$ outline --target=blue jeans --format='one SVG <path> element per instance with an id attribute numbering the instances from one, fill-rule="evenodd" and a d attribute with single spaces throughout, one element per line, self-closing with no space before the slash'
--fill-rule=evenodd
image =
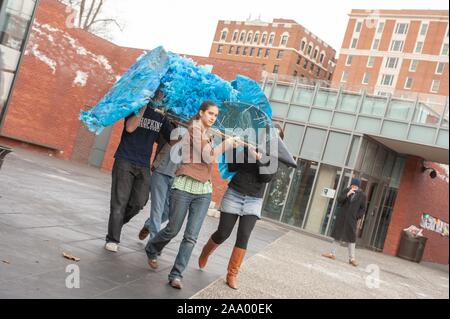
<path id="1" fill-rule="evenodd" d="M 146 252 L 149 259 L 156 259 L 158 254 L 179 232 L 187 215 L 188 217 L 183 239 L 180 245 L 178 253 L 173 267 L 169 275 L 170 282 L 176 278 L 182 278 L 182 274 L 187 266 L 198 237 L 200 230 L 208 211 L 211 200 L 211 194 L 197 195 L 175 189 L 172 189 L 170 196 L 170 206 L 169 221 L 168 225 L 157 234 L 153 239 L 149 240 L 146 246 Z"/>
<path id="2" fill-rule="evenodd" d="M 169 210 L 169 204 L 171 187 L 173 183 L 174 178 L 170 176 L 162 174 L 156 171 L 154 171 L 150 182 L 151 200 L 150 217 L 146 221 L 144 227 L 149 231 L 150 235 L 150 239 L 154 237 L 160 230 L 161 224 L 168 220 Z"/>

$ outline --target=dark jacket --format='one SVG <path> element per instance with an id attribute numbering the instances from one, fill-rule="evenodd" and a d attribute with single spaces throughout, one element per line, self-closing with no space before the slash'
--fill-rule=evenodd
<path id="1" fill-rule="evenodd" d="M 261 162 L 257 161 L 254 163 L 248 160 L 247 152 L 246 150 L 243 163 L 236 163 L 236 157 L 234 154 L 234 162 L 228 164 L 228 170 L 231 172 L 236 172 L 236 175 L 234 176 L 229 184 L 230 187 L 242 194 L 248 196 L 259 198 L 263 197 L 266 184 L 270 182 L 277 172 L 270 174 L 268 170 L 270 161 L 269 157 L 264 157 Z"/>
<path id="2" fill-rule="evenodd" d="M 366 196 L 362 190 L 357 191 L 351 198 L 347 197 L 347 194 L 351 188 L 347 188 L 339 194 L 337 199 L 338 203 L 338 207 L 336 213 L 336 222 L 333 231 L 331 235 L 334 239 L 350 243 L 356 243 L 356 235 L 357 221 L 364 216 L 366 209 Z"/>

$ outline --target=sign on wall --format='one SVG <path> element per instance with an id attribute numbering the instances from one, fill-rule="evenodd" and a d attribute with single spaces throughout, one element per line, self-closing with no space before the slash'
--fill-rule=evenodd
<path id="1" fill-rule="evenodd" d="M 420 226 L 425 229 L 436 232 L 442 235 L 443 236 L 449 236 L 449 224 L 437 218 L 433 217 L 429 214 L 427 213 L 423 213 L 422 215 L 421 222 Z"/>
<path id="2" fill-rule="evenodd" d="M 328 198 L 334 198 L 336 193 L 336 190 L 328 188 L 324 188 L 321 195 Z"/>

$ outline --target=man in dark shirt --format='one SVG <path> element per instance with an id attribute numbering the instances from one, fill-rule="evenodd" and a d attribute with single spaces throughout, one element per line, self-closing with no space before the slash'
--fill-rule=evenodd
<path id="1" fill-rule="evenodd" d="M 149 198 L 150 178 L 151 178 L 150 165 L 150 160 L 154 143 L 158 140 L 160 133 L 169 142 L 172 128 L 171 124 L 165 117 L 154 110 L 151 102 L 139 111 L 139 115 L 132 114 L 125 119 L 125 123 L 119 146 L 115 154 L 115 160 L 112 173 L 112 185 L 111 192 L 110 213 L 105 248 L 110 251 L 117 253 L 122 227 L 126 224 L 145 206 Z M 163 94 L 158 91 L 155 100 L 160 100 Z"/>

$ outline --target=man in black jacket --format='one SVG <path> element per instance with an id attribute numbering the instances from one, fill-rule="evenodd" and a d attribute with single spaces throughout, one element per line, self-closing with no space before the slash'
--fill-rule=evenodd
<path id="1" fill-rule="evenodd" d="M 359 266 L 355 259 L 356 235 L 357 222 L 364 216 L 366 209 L 366 196 L 360 188 L 361 184 L 361 180 L 353 177 L 350 187 L 343 190 L 339 195 L 337 199 L 338 203 L 338 208 L 336 212 L 336 220 L 334 228 L 331 235 L 335 240 L 335 243 L 330 253 L 321 255 L 334 260 L 336 257 L 336 251 L 337 249 L 336 244 L 338 241 L 347 242 L 349 251 L 349 264 L 356 267 Z"/>

